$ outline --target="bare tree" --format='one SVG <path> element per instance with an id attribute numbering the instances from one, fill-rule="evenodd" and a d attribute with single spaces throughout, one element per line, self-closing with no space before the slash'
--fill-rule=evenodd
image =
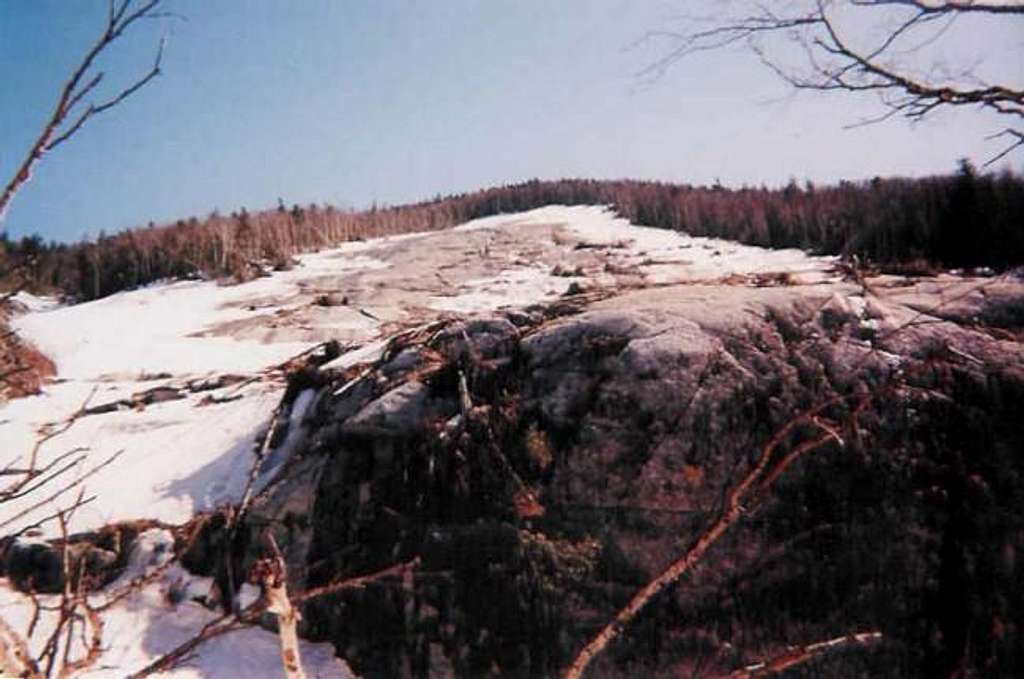
<path id="1" fill-rule="evenodd" d="M 38 463 L 41 445 L 68 430 L 86 410 L 84 405 L 64 422 L 50 430 L 42 431 L 29 452 L 6 461 L 0 472 L 5 481 L 0 486 L 0 505 L 27 498 L 27 506 L 0 521 L 0 530 L 8 543 L 29 529 L 56 518 L 61 532 L 62 586 L 58 606 L 46 609 L 57 613 L 57 619 L 47 635 L 41 651 L 33 657 L 28 642 L 39 630 L 39 613 L 45 607 L 31 591 L 35 612 L 27 630 L 21 634 L 0 617 L 0 669 L 5 675 L 34 677 L 71 676 L 94 666 L 102 650 L 103 622 L 99 612 L 88 601 L 90 585 L 80 563 L 73 563 L 68 546 L 68 524 L 73 514 L 93 498 L 85 496 L 83 483 L 95 473 L 114 462 L 121 453 L 117 453 L 82 473 L 85 449 L 75 448 L 56 456 L 46 464 Z M 137 22 L 169 15 L 158 10 L 161 0 L 109 0 L 103 31 L 78 64 L 62 88 L 53 111 L 17 169 L 0 194 L 0 226 L 13 197 L 31 178 L 33 170 L 42 157 L 77 134 L 89 120 L 121 104 L 159 75 L 163 50 L 163 39 L 158 46 L 152 65 L 142 76 L 106 97 L 93 100 L 105 76 L 104 71 L 95 69 L 95 61 Z M 52 515 L 19 528 L 16 523 L 42 507 L 62 503 L 62 507 Z M 11 375 L 29 369 L 16 358 L 14 368 L 0 372 L 0 386 L 8 384 Z M 0 344 L 17 338 L 0 317 Z M 8 302 L 21 286 L 0 298 L 0 304 Z M 70 502 L 65 498 L 76 489 L 77 497 Z"/>
<path id="2" fill-rule="evenodd" d="M 136 93 L 160 74 L 163 49 L 163 39 L 159 44 L 151 67 L 142 76 L 103 99 L 88 101 L 97 91 L 105 76 L 105 71 L 95 69 L 95 62 L 104 53 L 135 24 L 142 20 L 171 16 L 159 10 L 160 0 L 108 0 L 107 16 L 102 32 L 78 64 L 61 90 L 55 108 L 12 178 L 8 182 L 0 195 L 0 223 L 11 201 L 20 188 L 30 180 L 34 167 L 45 155 L 78 133 L 89 120 L 117 106 Z"/>
<path id="3" fill-rule="evenodd" d="M 669 50 L 644 70 L 643 75 L 656 77 L 681 60 L 699 52 L 723 49 L 738 45 L 746 46 L 773 72 L 797 90 L 852 93 L 864 92 L 877 94 L 883 106 L 882 114 L 856 124 L 878 122 L 898 115 L 917 121 L 942 108 L 973 107 L 994 113 L 1008 125 L 990 137 L 1009 140 L 987 165 L 1024 146 L 1024 91 L 1021 84 L 983 82 L 971 66 L 951 74 L 932 56 L 944 48 L 953 24 L 969 15 L 1000 22 L 1024 20 L 1024 2 L 1018 0 L 814 0 L 750 2 L 716 4 L 715 17 L 685 17 L 682 29 L 651 31 L 646 38 L 667 42 Z M 880 22 L 879 33 L 862 29 L 866 21 Z"/>

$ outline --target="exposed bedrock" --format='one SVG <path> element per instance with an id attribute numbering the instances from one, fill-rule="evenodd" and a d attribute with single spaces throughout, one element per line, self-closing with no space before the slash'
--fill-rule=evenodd
<path id="1" fill-rule="evenodd" d="M 350 370 L 319 389 L 305 419 L 305 437 L 277 486 L 256 501 L 245 526 L 250 536 L 271 525 L 288 559 L 293 592 L 420 557 L 415 572 L 308 602 L 304 610 L 304 635 L 329 642 L 363 676 L 553 676 L 648 581 L 683 553 L 720 510 L 726 491 L 745 475 L 767 441 L 795 414 L 834 399 L 821 415 L 836 426 L 835 436 L 790 467 L 689 574 L 651 604 L 592 668 L 593 676 L 714 676 L 802 645 L 855 632 L 881 631 L 881 643 L 826 655 L 805 670 L 828 676 L 948 676 L 959 669 L 983 677 L 1024 672 L 1024 564 L 1017 557 L 1024 548 L 1024 355 L 1018 342 L 920 314 L 901 304 L 864 298 L 854 286 L 761 287 L 683 286 L 639 291 L 595 303 L 583 313 L 552 319 L 522 313 L 439 324 L 395 340 L 371 370 Z M 819 431 L 803 425 L 782 441 L 781 454 Z"/>

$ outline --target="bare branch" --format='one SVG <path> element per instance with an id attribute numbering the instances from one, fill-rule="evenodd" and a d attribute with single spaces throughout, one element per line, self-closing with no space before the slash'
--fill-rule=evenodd
<path id="1" fill-rule="evenodd" d="M 263 608 L 263 602 L 257 602 L 243 611 L 244 615 L 234 613 L 221 616 L 207 623 L 192 637 L 138 671 L 129 675 L 125 679 L 139 679 L 164 672 L 176 666 L 190 656 L 197 647 L 212 639 L 242 628 L 255 622 Z"/>
<path id="2" fill-rule="evenodd" d="M 374 582 L 393 577 L 406 575 L 416 569 L 420 563 L 420 558 L 415 558 L 410 561 L 383 569 L 369 574 L 348 578 L 310 589 L 294 598 L 296 603 L 300 604 L 310 600 L 345 590 L 362 588 Z"/>
<path id="3" fill-rule="evenodd" d="M 13 482 L 0 490 L 0 503 L 14 499 L 20 496 L 25 487 L 41 475 L 48 473 L 50 469 L 59 464 L 69 456 L 84 449 L 78 448 L 58 456 L 42 469 L 38 468 L 38 456 L 42 446 L 49 441 L 65 433 L 85 414 L 87 406 L 96 392 L 96 388 L 93 388 L 80 407 L 61 423 L 38 436 L 29 453 L 27 463 L 24 469 L 14 470 L 14 465 L 19 458 L 14 458 L 3 469 L 0 475 L 21 474 L 21 478 Z"/>
<path id="4" fill-rule="evenodd" d="M 761 679 L 809 662 L 821 656 L 834 651 L 852 646 L 868 646 L 881 641 L 883 637 L 882 633 L 878 631 L 869 631 L 849 634 L 824 641 L 791 648 L 784 653 L 769 660 L 753 664 L 735 671 L 720 679 Z"/>
<path id="5" fill-rule="evenodd" d="M 80 594 L 78 604 L 82 611 L 83 633 L 82 643 L 86 651 L 80 659 L 68 661 L 66 658 L 60 674 L 61 677 L 70 677 L 90 667 L 96 663 L 102 651 L 102 638 L 104 627 L 103 621 L 96 610 L 89 606 L 84 594 Z M 89 638 L 84 638 L 86 628 L 89 628 Z M 66 647 L 70 648 L 70 642 Z"/>
<path id="6" fill-rule="evenodd" d="M 651 65 L 641 70 L 638 75 L 642 77 L 661 75 L 674 63 L 694 53 L 718 49 L 748 40 L 758 34 L 784 31 L 813 24 L 819 21 L 813 16 L 806 16 L 781 19 L 769 14 L 763 16 L 754 16 L 746 17 L 733 24 L 728 24 L 689 34 L 665 31 L 651 31 L 641 40 L 645 41 L 662 38 L 680 43 L 666 55 Z"/>
<path id="7" fill-rule="evenodd" d="M 0 671 L 5 675 L 20 677 L 29 677 L 33 678 L 41 677 L 38 666 L 30 652 L 26 640 L 12 628 L 0 616 Z"/>
<path id="8" fill-rule="evenodd" d="M 162 40 L 153 67 L 148 73 L 110 99 L 100 104 L 91 104 L 70 125 L 65 126 L 70 116 L 87 95 L 93 91 L 103 78 L 102 72 L 90 77 L 89 72 L 98 57 L 103 53 L 137 21 L 144 18 L 154 18 L 163 14 L 155 11 L 162 0 L 146 0 L 133 9 L 133 0 L 122 0 L 116 8 L 112 0 L 108 4 L 106 25 L 104 31 L 86 53 L 62 88 L 53 111 L 23 160 L 0 194 L 0 220 L 2 220 L 11 201 L 19 189 L 30 180 L 34 167 L 46 153 L 75 134 L 90 118 L 119 104 L 143 87 L 159 74 L 163 45 Z"/>
<path id="9" fill-rule="evenodd" d="M 85 455 L 80 455 L 50 474 L 46 475 L 50 469 L 73 455 L 89 450 L 85 448 L 74 448 L 62 454 L 56 458 L 48 465 L 31 474 L 27 474 L 25 478 L 30 480 L 40 476 L 44 477 L 33 484 L 25 486 L 16 492 L 4 494 L 2 500 L 4 502 L 20 498 L 33 492 L 77 466 L 85 459 Z M 25 470 L 15 470 L 21 472 Z"/>
<path id="10" fill-rule="evenodd" d="M 1024 146 L 1024 132 L 1008 128 L 1002 132 L 989 136 L 988 139 L 993 139 L 1001 137 L 1008 136 L 1015 140 L 1011 143 L 1000 152 L 985 163 L 985 167 L 991 165 L 1017 149 Z"/>
<path id="11" fill-rule="evenodd" d="M 128 679 L 138 679 L 171 669 L 188 657 L 201 645 L 212 639 L 257 623 L 260 615 L 268 609 L 269 602 L 265 596 L 244 609 L 220 616 L 206 624 L 192 637 L 140 670 L 128 676 Z M 420 563 L 418 558 L 409 562 L 390 567 L 374 573 L 349 578 L 307 591 L 291 599 L 292 606 L 298 606 L 310 600 L 348 589 L 359 588 L 380 580 L 410 573 Z"/>
<path id="12" fill-rule="evenodd" d="M 286 563 L 271 532 L 268 528 L 263 534 L 270 556 L 256 563 L 249 577 L 258 581 L 261 587 L 262 596 L 267 602 L 267 611 L 275 614 L 278 619 L 278 631 L 282 663 L 287 679 L 305 679 L 305 674 L 302 668 L 297 631 L 297 622 L 301 617 L 287 594 L 287 574 Z"/>
<path id="13" fill-rule="evenodd" d="M 852 0 L 852 4 L 860 6 L 868 6 L 895 5 L 915 8 L 923 14 L 935 15 L 961 13 L 1008 14 L 1024 14 L 1024 4 L 1017 2 L 996 3 L 988 2 L 976 2 L 972 0 L 955 0 L 932 2 L 927 2 L 923 0 Z"/>
<path id="14" fill-rule="evenodd" d="M 72 96 L 67 106 L 69 111 L 75 107 L 79 101 L 89 94 L 102 80 L 105 75 L 103 72 L 99 72 L 79 92 Z M 48 148 L 52 148 L 52 142 Z"/>
<path id="15" fill-rule="evenodd" d="M 75 488 L 81 486 L 86 480 L 114 462 L 125 452 L 122 449 L 91 468 L 80 476 L 74 479 L 58 489 L 54 492 L 12 516 L 0 522 L 0 528 L 4 528 L 8 526 L 36 510 L 55 500 L 66 493 Z"/>
<path id="16" fill-rule="evenodd" d="M 44 150 L 48 152 L 73 136 L 91 118 L 117 105 L 132 95 L 160 74 L 162 56 L 165 43 L 161 38 L 153 66 L 146 74 L 112 98 L 100 104 L 90 104 L 86 110 L 62 133 L 47 144 Z M 102 74 L 97 75 L 97 81 Z"/>
<path id="17" fill-rule="evenodd" d="M 887 112 L 847 127 L 874 123 L 899 115 L 915 122 L 942 108 L 975 106 L 1017 120 L 1024 120 L 1024 90 L 1007 84 L 981 84 L 967 70 L 958 79 L 916 76 L 899 58 L 938 41 L 959 15 L 968 14 L 1000 15 L 1002 21 L 1024 17 L 1024 3 L 950 2 L 915 0 L 846 0 L 847 4 L 866 10 L 888 6 L 903 7 L 910 11 L 909 16 L 891 22 L 880 42 L 870 49 L 856 49 L 830 16 L 840 3 L 816 0 L 808 12 L 780 16 L 764 5 L 756 5 L 752 13 L 738 17 L 714 20 L 711 28 L 696 28 L 690 32 L 662 31 L 648 33 L 647 39 L 667 39 L 673 46 L 667 53 L 639 74 L 659 76 L 671 65 L 696 52 L 719 49 L 743 42 L 779 77 L 796 89 L 832 92 L 875 92 Z M 804 52 L 805 66 L 799 69 L 772 56 L 762 42 L 790 38 Z M 928 26 L 934 29 L 923 41 L 907 46 L 910 35 Z M 986 164 L 992 163 L 1021 146 L 1015 142 Z"/>
<path id="18" fill-rule="evenodd" d="M 23 526 L 17 531 L 9 535 L 10 538 L 16 538 L 32 529 L 36 529 L 56 519 L 64 509 L 59 509 L 53 513 L 45 516 L 34 522 Z M 76 509 L 84 506 L 90 503 L 96 499 L 95 495 L 84 497 L 84 489 L 80 489 L 79 497 L 75 502 Z"/>
<path id="19" fill-rule="evenodd" d="M 685 553 L 657 577 L 638 591 L 624 608 L 581 650 L 565 673 L 565 679 L 580 679 L 594 658 L 619 636 L 652 599 L 678 580 L 702 559 L 707 550 L 744 516 L 750 513 L 754 507 L 750 503 L 773 483 L 799 456 L 818 448 L 832 440 L 841 440 L 831 424 L 825 425 L 820 414 L 831 407 L 847 401 L 850 397 L 835 397 L 790 420 L 772 436 L 762 449 L 754 465 L 738 484 L 729 492 L 724 506 L 718 516 Z M 820 430 L 818 434 L 794 447 L 777 460 L 776 452 L 796 429 L 804 425 L 811 425 Z M 868 403 L 865 395 L 851 417 L 855 417 Z"/>

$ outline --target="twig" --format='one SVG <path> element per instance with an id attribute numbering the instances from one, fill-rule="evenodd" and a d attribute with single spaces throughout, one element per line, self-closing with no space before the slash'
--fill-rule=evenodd
<path id="1" fill-rule="evenodd" d="M 295 597 L 295 604 L 301 604 L 313 599 L 345 590 L 362 588 L 369 584 L 384 579 L 401 575 L 404 576 L 417 568 L 422 560 L 418 557 L 407 562 L 393 566 L 365 575 L 348 578 L 310 589 Z"/>
<path id="2" fill-rule="evenodd" d="M 246 513 L 253 498 L 253 489 L 277 429 L 283 409 L 283 400 L 275 409 L 268 429 L 256 453 L 255 458 L 250 466 L 240 503 L 228 513 L 224 529 L 227 536 L 225 543 L 224 558 L 228 591 L 226 604 L 233 609 L 235 604 L 234 544 L 238 534 L 238 529 Z"/>
<path id="3" fill-rule="evenodd" d="M 643 41 L 658 39 L 670 42 L 669 51 L 640 73 L 641 77 L 660 78 L 674 63 L 699 52 L 719 50 L 744 42 L 766 67 L 796 90 L 857 93 L 864 92 L 878 94 L 885 112 L 852 125 L 874 124 L 898 115 L 917 122 L 943 107 L 979 107 L 1019 122 L 1024 118 L 1024 90 L 1006 85 L 976 85 L 919 75 L 898 59 L 937 41 L 959 16 L 966 14 L 987 15 L 1004 22 L 1024 17 L 1024 4 L 1017 2 L 996 2 L 905 0 L 850 0 L 853 6 L 877 9 L 884 13 L 887 5 L 905 7 L 911 11 L 904 18 L 894 14 L 880 41 L 872 48 L 857 50 L 830 15 L 837 4 L 827 0 L 815 0 L 808 9 L 796 9 L 790 14 L 779 14 L 767 3 L 753 3 L 754 10 L 734 17 L 708 19 L 713 25 L 681 31 L 660 30 L 648 32 Z M 804 68 L 772 56 L 758 40 L 762 38 L 788 39 L 803 51 Z M 1024 148 L 1024 130 L 1010 128 L 998 135 L 1012 138 L 1009 144 L 985 164 L 990 165 L 1016 149 Z M 912 34 L 919 35 L 924 28 L 934 29 L 922 40 L 907 46 Z"/>
<path id="4" fill-rule="evenodd" d="M 0 670 L 3 674 L 18 677 L 27 677 L 34 679 L 41 677 L 38 665 L 32 657 L 25 639 L 12 628 L 8 624 L 4 619 L 0 616 Z"/>
<path id="5" fill-rule="evenodd" d="M 104 30 L 79 63 L 61 90 L 54 110 L 13 176 L 0 194 L 0 221 L 4 217 L 6 210 L 17 191 L 30 180 L 35 165 L 50 151 L 76 134 L 87 121 L 121 103 L 154 79 L 160 72 L 164 41 L 161 40 L 152 66 L 148 72 L 107 100 L 99 103 L 91 103 L 77 115 L 73 122 L 69 121 L 86 97 L 91 94 L 103 79 L 103 71 L 89 76 L 91 69 L 98 58 L 139 19 L 160 16 L 154 11 L 162 0 L 145 0 L 138 8 L 133 8 L 132 0 L 123 0 L 117 11 L 108 11 L 108 19 Z"/>
<path id="6" fill-rule="evenodd" d="M 246 620 L 255 621 L 262 610 L 262 602 L 257 602 L 240 613 L 226 614 L 207 623 L 192 637 L 170 651 L 162 655 L 143 668 L 127 676 L 126 679 L 139 679 L 158 673 L 166 672 L 176 666 L 192 653 L 199 646 L 209 640 L 243 627 L 247 624 Z"/>
<path id="7" fill-rule="evenodd" d="M 127 679 L 141 679 L 155 673 L 167 671 L 181 662 L 201 645 L 209 640 L 256 623 L 261 613 L 266 611 L 269 603 L 265 596 L 244 609 L 223 615 L 206 624 L 192 637 L 155 660 L 142 669 L 128 676 Z M 347 589 L 360 588 L 379 580 L 411 572 L 421 561 L 417 559 L 370 574 L 349 578 L 309 590 L 291 599 L 293 605 L 297 606 L 313 599 Z"/>
<path id="8" fill-rule="evenodd" d="M 256 562 L 250 574 L 250 579 L 260 583 L 262 597 L 266 603 L 266 610 L 278 617 L 278 630 L 281 658 L 287 679 L 305 679 L 298 642 L 297 623 L 301 616 L 287 595 L 287 570 L 285 561 L 270 530 L 266 529 L 263 534 L 264 541 L 269 552 L 269 556 Z"/>
<path id="9" fill-rule="evenodd" d="M 29 458 L 22 477 L 0 490 L 0 503 L 16 498 L 21 490 L 34 479 L 40 475 L 46 473 L 55 465 L 79 449 L 59 456 L 43 469 L 37 469 L 37 464 L 39 452 L 44 444 L 68 431 L 84 414 L 89 403 L 98 389 L 94 387 L 87 396 L 80 407 L 54 429 L 49 430 L 37 437 L 29 454 Z M 19 458 L 15 458 L 3 470 L 8 472 Z"/>
<path id="10" fill-rule="evenodd" d="M 0 529 L 9 525 L 42 506 L 54 500 L 70 490 L 81 485 L 86 480 L 111 464 L 123 454 L 124 450 L 120 450 L 112 455 L 102 462 L 93 467 L 81 476 L 77 478 L 43 499 L 38 501 L 14 515 L 1 522 L 0 523 Z"/>
<path id="11" fill-rule="evenodd" d="M 790 648 L 784 653 L 766 661 L 753 664 L 737 670 L 727 675 L 723 675 L 720 679 L 761 679 L 784 671 L 813 660 L 822 655 L 833 651 L 851 646 L 867 646 L 880 642 L 884 636 L 878 631 L 869 631 L 849 634 L 824 641 Z"/>

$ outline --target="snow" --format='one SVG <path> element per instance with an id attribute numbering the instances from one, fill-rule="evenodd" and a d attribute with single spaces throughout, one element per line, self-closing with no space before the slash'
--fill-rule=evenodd
<path id="1" fill-rule="evenodd" d="M 361 363 L 372 363 L 381 357 L 386 347 L 386 342 L 382 340 L 378 340 L 367 344 L 361 347 L 348 352 L 322 366 L 326 369 L 344 369 L 352 367 Z"/>
<path id="2" fill-rule="evenodd" d="M 193 599 L 207 597 L 212 583 L 209 578 L 194 577 L 173 563 L 152 582 L 119 601 L 103 614 L 102 653 L 96 665 L 78 676 L 98 679 L 123 676 L 141 669 L 188 639 L 206 624 L 220 617 L 220 612 L 206 607 Z M 251 679 L 279 677 L 283 674 L 277 634 L 258 628 L 244 628 L 213 639 L 203 644 L 195 655 L 180 666 L 158 675 L 183 679 L 209 677 L 247 677 Z M 107 603 L 110 592 L 120 592 L 134 578 L 164 566 L 173 552 L 173 538 L 168 530 L 152 529 L 138 536 L 127 570 L 103 592 L 90 596 L 92 606 Z M 343 661 L 336 658 L 330 645 L 301 642 L 300 651 L 307 676 L 342 679 L 354 676 Z M 0 587 L 0 616 L 15 630 L 27 630 L 33 609 L 30 598 L 7 587 Z M 39 629 L 48 632 L 34 634 L 30 643 L 32 653 L 37 655 L 56 621 L 56 612 L 47 609 L 60 602 L 58 595 L 39 596 L 42 607 Z M 76 639 L 71 658 L 81 657 L 81 642 Z"/>
<path id="3" fill-rule="evenodd" d="M 74 449 L 81 459 L 62 479 L 84 479 L 85 494 L 96 498 L 76 512 L 71 531 L 89 530 L 111 522 L 147 518 L 179 525 L 198 512 L 238 501 L 254 460 L 253 451 L 283 393 L 284 383 L 269 369 L 329 338 L 337 340 L 350 349 L 326 367 L 347 369 L 378 358 L 395 329 L 421 327 L 445 314 L 468 314 L 558 299 L 574 283 L 591 290 L 718 280 L 736 274 L 787 272 L 799 283 L 810 284 L 829 279 L 832 260 L 792 250 L 775 251 L 633 225 L 604 207 L 551 206 L 527 212 L 478 219 L 450 230 L 360 241 L 300 257 L 298 267 L 239 285 L 223 285 L 213 281 L 165 282 L 70 307 L 20 292 L 17 300 L 28 311 L 11 321 L 17 332 L 56 362 L 58 377 L 37 396 L 17 399 L 0 406 L 0 466 L 20 454 L 22 464 L 40 432 L 51 431 L 83 406 L 112 403 L 157 386 L 181 387 L 191 381 L 230 373 L 250 378 L 246 382 L 150 405 L 85 416 L 39 449 L 40 465 Z M 105 633 L 112 645 L 102 661 L 117 669 L 141 665 L 209 620 L 212 613 L 195 602 L 167 603 L 167 578 L 115 607 Z M 277 676 L 280 669 L 274 635 L 249 629 L 213 642 L 200 653 L 196 667 L 179 669 L 174 676 Z M 34 496 L 0 505 L 0 526 L 6 533 L 26 527 L 70 502 L 74 488 L 33 509 Z M 261 481 L 282 463 L 300 436 L 302 417 L 314 398 L 311 390 L 300 395 L 292 411 L 288 438 L 267 462 Z M 26 607 L 24 598 L 0 586 L 0 613 L 5 619 Z M 348 304 L 325 308 L 314 302 L 325 291 L 350 299 Z M 338 677 L 328 651 L 313 649 L 310 657 Z M 169 570 L 193 592 L 205 585 L 175 567 Z M 52 521 L 36 530 L 43 537 L 55 535 Z M 91 474 L 99 465 L 117 453 L 116 462 Z"/>
<path id="4" fill-rule="evenodd" d="M 117 461 L 85 482 L 86 493 L 97 497 L 79 511 L 71 528 L 84 531 L 115 521 L 147 517 L 176 524 L 188 520 L 197 511 L 222 505 L 239 497 L 252 462 L 253 443 L 280 399 L 280 388 L 253 385 L 242 400 L 198 407 L 192 398 L 152 405 L 141 411 L 129 410 L 82 417 L 64 434 L 48 442 L 42 450 L 43 459 L 74 448 L 84 448 L 84 459 L 66 478 L 79 478 L 94 466 L 123 450 Z M 29 451 L 34 436 L 32 427 L 27 424 L 47 420 L 58 408 L 73 409 L 86 400 L 89 384 L 71 383 L 58 385 L 43 395 L 12 401 L 1 413 L 9 422 L 1 427 L 5 451 Z M 21 500 L 3 504 L 0 520 L 26 509 L 35 499 L 30 495 Z M 111 385 L 97 392 L 92 403 L 114 400 L 122 385 Z M 15 524 L 19 528 L 53 511 L 53 507 L 41 507 Z M 56 499 L 66 504 L 77 489 L 71 489 Z M 48 525 L 50 535 L 56 527 Z"/>
<path id="5" fill-rule="evenodd" d="M 486 217 L 455 227 L 456 232 L 475 232 L 500 229 L 515 231 L 529 226 L 552 225 L 561 226 L 579 243 L 606 250 L 605 271 L 586 271 L 580 276 L 555 275 L 551 269 L 529 264 L 503 270 L 498 275 L 466 281 L 461 295 L 432 297 L 430 304 L 433 309 L 469 313 L 552 300 L 564 294 L 572 282 L 582 283 L 585 289 L 607 287 L 609 279 L 608 270 L 631 270 L 643 278 L 645 285 L 709 282 L 738 274 L 789 273 L 797 283 L 817 283 L 831 279 L 835 258 L 811 256 L 797 249 L 773 250 L 719 239 L 699 237 L 664 229 L 634 225 L 606 206 L 569 206 L 553 205 L 517 214 Z"/>
<path id="6" fill-rule="evenodd" d="M 13 296 L 12 301 L 22 306 L 29 311 L 41 311 L 50 309 L 60 304 L 56 299 L 49 297 L 38 296 L 25 291 L 19 291 Z"/>
<path id="7" fill-rule="evenodd" d="M 122 377 L 148 373 L 200 374 L 210 372 L 251 372 L 284 360 L 308 347 L 308 343 L 272 343 L 241 342 L 229 338 L 197 336 L 209 327 L 251 316 L 246 302 L 270 296 L 297 295 L 296 281 L 321 273 L 384 268 L 386 263 L 364 257 L 342 258 L 321 254 L 304 257 L 302 268 L 235 286 L 220 285 L 211 281 L 189 281 L 166 284 L 116 294 L 99 300 L 71 306 L 64 306 L 25 315 L 15 321 L 14 328 L 55 361 L 61 378 Z"/>
<path id="8" fill-rule="evenodd" d="M 40 395 L 19 399 L 0 407 L 0 436 L 4 451 L 29 452 L 38 432 L 73 415 L 84 404 L 94 406 L 130 397 L 134 393 L 160 385 L 182 385 L 192 378 L 228 373 L 255 374 L 310 348 L 311 342 L 260 342 L 206 334 L 211 327 L 251 317 L 254 303 L 273 298 L 279 311 L 299 302 L 300 283 L 317 276 L 385 269 L 391 264 L 363 254 L 367 243 L 352 243 L 332 250 L 303 256 L 302 267 L 233 287 L 210 281 L 189 281 L 157 284 L 82 304 L 64 306 L 20 292 L 18 300 L 32 311 L 13 319 L 13 328 L 55 361 L 59 379 Z M 252 447 L 281 396 L 282 384 L 260 381 L 237 390 L 230 388 L 209 392 L 219 396 L 234 394 L 243 398 L 227 403 L 200 405 L 201 393 L 190 398 L 150 405 L 143 410 L 125 410 L 79 418 L 68 432 L 46 443 L 39 452 L 42 464 L 73 448 L 83 448 L 84 458 L 65 478 L 78 478 L 120 450 L 118 461 L 88 480 L 86 492 L 97 497 L 77 514 L 72 530 L 89 530 L 113 521 L 147 517 L 176 524 L 187 520 L 195 513 L 234 501 L 241 495 L 252 459 Z M 25 510 L 34 502 L 33 496 L 3 504 L 0 522 Z M 23 527 L 54 510 L 51 504 L 30 512 L 13 527 Z M 75 490 L 70 489 L 55 500 L 64 504 Z M 52 536 L 55 526 L 44 527 Z"/>
<path id="9" fill-rule="evenodd" d="M 534 267 L 519 269 L 508 269 L 496 276 L 469 280 L 465 284 L 473 292 L 453 297 L 431 297 L 431 307 L 435 309 L 466 313 L 509 307 L 523 306 L 558 297 L 565 292 L 567 283 L 571 278 L 550 276 L 546 269 Z"/>
<path id="10" fill-rule="evenodd" d="M 443 313 L 468 314 L 547 301 L 561 297 L 574 282 L 586 289 L 612 288 L 626 280 L 633 286 L 713 280 L 735 274 L 786 271 L 809 283 L 827 278 L 832 261 L 793 250 L 775 251 L 630 224 L 603 206 L 556 206 L 474 220 L 451 230 L 371 239 L 301 256 L 296 268 L 235 286 L 209 281 L 164 282 L 79 305 L 62 305 L 23 293 L 17 298 L 30 311 L 12 320 L 17 331 L 55 361 L 59 378 L 40 395 L 0 405 L 0 438 L 6 451 L 28 452 L 39 431 L 70 416 L 87 401 L 93 406 L 127 398 L 146 389 L 227 373 L 254 376 L 339 333 L 351 349 L 329 365 L 342 369 L 376 359 L 385 346 L 384 323 L 423 325 Z M 252 458 L 252 450 L 282 392 L 281 381 L 264 377 L 238 388 L 231 387 L 145 407 L 82 417 L 67 432 L 43 445 L 39 456 L 43 463 L 73 448 L 83 448 L 84 460 L 71 472 L 80 476 L 121 450 L 117 463 L 89 478 L 86 491 L 97 498 L 77 515 L 74 530 L 92 529 L 110 521 L 149 518 L 176 523 L 240 497 Z M 312 303 L 321 292 L 340 290 L 354 297 L 351 305 L 324 309 Z M 31 498 L 4 505 L 0 521 L 28 507 Z M 45 505 L 20 520 L 25 525 L 53 510 Z M 226 403 L 202 404 L 206 395 L 241 397 Z"/>

